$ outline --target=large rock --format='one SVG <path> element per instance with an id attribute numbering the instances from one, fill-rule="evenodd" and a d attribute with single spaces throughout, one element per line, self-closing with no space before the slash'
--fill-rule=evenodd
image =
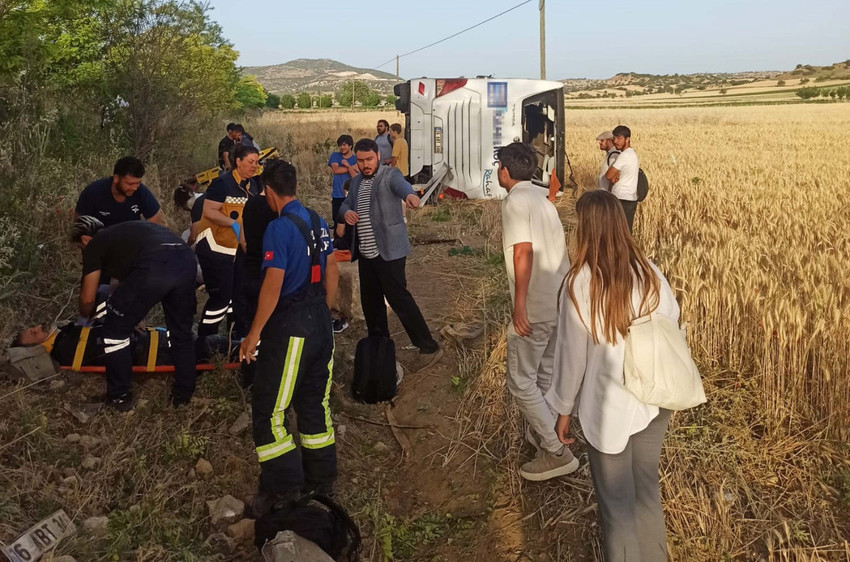
<path id="1" fill-rule="evenodd" d="M 311 541 L 302 537 L 290 530 L 278 532 L 274 539 L 266 543 L 261 550 L 266 562 L 335 562 L 321 548 Z"/>
<path id="2" fill-rule="evenodd" d="M 221 498 L 206 502 L 210 513 L 211 523 L 214 527 L 225 527 L 240 520 L 243 516 L 245 507 L 243 502 L 229 495 L 226 495 Z"/>
<path id="3" fill-rule="evenodd" d="M 360 297 L 360 285 L 359 280 L 358 267 L 356 263 L 346 262 L 339 262 L 339 283 L 338 290 L 334 307 L 347 319 L 364 320 Z"/>

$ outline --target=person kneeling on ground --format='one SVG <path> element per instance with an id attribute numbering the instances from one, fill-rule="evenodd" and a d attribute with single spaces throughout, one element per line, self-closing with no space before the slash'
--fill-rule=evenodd
<path id="1" fill-rule="evenodd" d="M 334 300 L 338 282 L 338 270 L 333 254 L 328 226 L 313 210 L 305 208 L 296 197 L 296 170 L 290 163 L 275 159 L 265 167 L 261 178 L 269 205 L 279 216 L 267 226 L 263 241 L 263 266 L 265 273 L 252 326 L 240 349 L 240 360 L 250 362 L 256 359 L 252 400 L 253 434 L 261 469 L 258 496 L 254 505 L 254 516 L 259 517 L 310 490 L 332 496 L 337 474 L 337 458 L 329 402 L 334 344 L 329 306 Z M 297 447 L 287 421 L 287 412 L 291 405 L 295 408 L 301 447 Z"/>
<path id="2" fill-rule="evenodd" d="M 563 228 L 556 208 L 548 201 L 546 190 L 532 184 L 530 180 L 537 167 L 537 156 L 531 147 L 517 142 L 499 149 L 498 182 L 509 193 L 502 203 L 503 240 L 506 267 L 513 301 L 513 320 L 507 332 L 507 387 L 515 399 L 530 429 L 528 439 L 538 451 L 536 458 L 520 466 L 519 474 L 527 480 L 540 481 L 568 474 L 576 470 L 580 464 L 566 446 L 560 443 L 554 429 L 556 415 L 543 397 L 551 386 L 557 330 L 557 294 L 569 264 Z"/>
<path id="3" fill-rule="evenodd" d="M 625 337 L 634 318 L 659 314 L 678 324 L 680 310 L 669 284 L 654 264 L 649 261 L 629 233 L 627 218 L 618 199 L 611 192 L 597 190 L 584 193 L 577 202 L 576 250 L 559 298 L 558 340 L 555 355 L 555 376 L 546 398 L 559 414 L 555 430 L 564 445 L 574 442 L 569 436 L 571 416 L 576 410 L 588 445 L 590 470 L 598 504 L 606 561 L 666 562 L 667 558 L 664 520 L 659 489 L 659 458 L 671 411 L 642 403 L 624 385 Z"/>
<path id="4" fill-rule="evenodd" d="M 192 251 L 180 238 L 164 227 L 145 221 L 131 221 L 104 228 L 101 222 L 91 216 L 82 216 L 75 221 L 70 232 L 71 242 L 82 249 L 83 265 L 79 313 L 85 321 L 93 316 L 99 281 L 103 275 L 120 283 L 107 301 L 103 329 L 107 389 L 106 404 L 122 411 L 132 410 L 132 352 L 130 339 L 134 329 L 157 302 L 162 304 L 172 347 L 172 356 L 175 366 L 175 379 L 170 398 L 171 404 L 176 407 L 188 403 L 195 389 L 196 377 L 192 327 L 196 304 L 195 286 L 196 264 Z"/>

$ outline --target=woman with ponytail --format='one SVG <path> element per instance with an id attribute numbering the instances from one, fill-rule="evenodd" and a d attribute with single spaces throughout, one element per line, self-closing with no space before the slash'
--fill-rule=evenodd
<path id="1" fill-rule="evenodd" d="M 563 283 L 559 299 L 558 341 L 555 358 L 554 380 L 546 399 L 559 414 L 555 430 L 562 444 L 574 442 L 569 436 L 571 414 L 577 413 L 588 445 L 591 475 L 598 502 L 605 556 L 608 562 L 658 562 L 667 561 L 665 527 L 659 491 L 658 464 L 671 411 L 641 403 L 623 384 L 625 337 L 633 319 L 652 313 L 664 315 L 678 322 L 679 308 L 668 282 L 637 246 L 629 231 L 624 212 L 616 197 L 606 191 L 596 190 L 583 194 L 576 204 L 578 221 L 570 268 Z"/>

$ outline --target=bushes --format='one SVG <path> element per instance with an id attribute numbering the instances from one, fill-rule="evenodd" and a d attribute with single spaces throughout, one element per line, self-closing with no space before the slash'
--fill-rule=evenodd
<path id="1" fill-rule="evenodd" d="M 235 64 L 236 54 L 201 5 L 174 0 L 17 0 L 15 9 L 0 13 L 0 134 L 5 140 L 0 150 L 0 313 L 0 338 L 6 337 L 18 322 L 53 320 L 57 313 L 73 314 L 73 289 L 79 284 L 79 254 L 68 246 L 65 236 L 79 191 L 90 181 L 108 175 L 116 158 L 131 153 L 145 160 L 148 171 L 145 180 L 168 212 L 169 186 L 185 175 L 214 163 L 215 140 L 221 136 L 216 116 L 236 108 L 236 86 L 240 79 Z"/>

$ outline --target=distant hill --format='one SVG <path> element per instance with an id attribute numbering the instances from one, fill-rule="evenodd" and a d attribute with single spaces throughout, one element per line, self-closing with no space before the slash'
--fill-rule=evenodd
<path id="1" fill-rule="evenodd" d="M 277 94 L 308 92 L 334 92 L 345 82 L 354 79 L 367 83 L 370 88 L 385 94 L 391 93 L 393 85 L 399 82 L 394 75 L 386 72 L 350 66 L 331 59 L 297 59 L 278 65 L 251 67 L 245 67 L 242 72 L 254 75 L 267 91 Z"/>
<path id="2" fill-rule="evenodd" d="M 782 74 L 779 78 L 785 80 L 803 79 L 807 78 L 812 82 L 831 80 L 850 79 L 850 59 L 843 62 L 839 62 L 828 66 L 815 66 L 798 64 L 794 70 Z"/>
<path id="3" fill-rule="evenodd" d="M 758 80 L 773 79 L 782 75 L 782 71 L 749 71 L 734 73 L 699 73 L 683 75 L 678 74 L 668 75 L 656 75 L 630 72 L 619 73 L 608 79 L 595 79 L 573 78 L 563 80 L 566 92 L 574 92 L 612 88 L 623 90 L 644 91 L 649 90 L 662 92 L 667 91 L 673 92 L 677 89 L 694 88 L 703 89 L 710 86 L 730 85 L 737 85 Z"/>

